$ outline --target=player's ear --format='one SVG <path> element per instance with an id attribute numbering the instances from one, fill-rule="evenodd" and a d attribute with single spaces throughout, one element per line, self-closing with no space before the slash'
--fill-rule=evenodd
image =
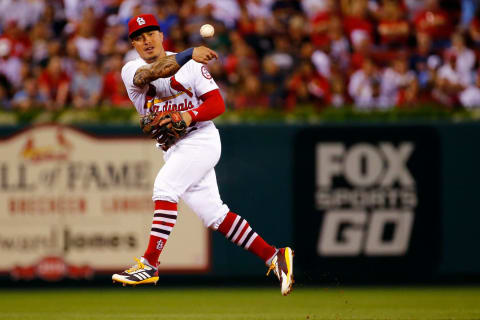
<path id="1" fill-rule="evenodd" d="M 137 37 L 130 38 L 131 43 L 133 47 L 135 47 L 135 43 L 139 40 L 139 36 L 135 36 Z"/>

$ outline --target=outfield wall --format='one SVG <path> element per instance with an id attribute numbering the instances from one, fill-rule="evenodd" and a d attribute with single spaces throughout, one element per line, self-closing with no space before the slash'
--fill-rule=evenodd
<path id="1" fill-rule="evenodd" d="M 297 251 L 297 272 L 300 278 L 322 281 L 347 281 L 453 279 L 480 275 L 476 230 L 480 222 L 478 211 L 478 190 L 480 154 L 476 147 L 480 137 L 480 124 L 412 123 L 407 125 L 379 125 L 369 124 L 312 126 L 308 125 L 239 125 L 219 126 L 222 138 L 222 157 L 216 169 L 221 196 L 233 211 L 243 216 L 265 239 L 278 246 L 292 245 Z M 31 251 L 25 256 L 4 250 L 0 252 L 1 260 L 10 262 L 3 271 L 4 280 L 12 275 L 23 277 L 39 276 L 35 266 L 41 260 L 46 269 L 65 268 L 80 277 L 109 272 L 143 250 L 142 226 L 148 231 L 150 218 L 148 206 L 140 206 L 136 215 L 113 218 L 102 211 L 112 207 L 103 205 L 79 217 L 57 217 L 50 221 L 65 238 L 65 229 L 75 236 L 75 227 L 81 224 L 85 234 L 102 225 L 112 228 L 108 240 L 116 254 L 109 256 L 108 245 L 91 254 L 85 249 L 74 256 L 52 247 L 34 256 Z M 254 277 L 266 270 L 257 259 L 215 234 L 205 236 L 191 212 L 186 217 L 178 235 L 166 251 L 164 273 L 197 274 L 209 277 Z M 157 165 L 161 165 L 161 159 L 151 154 L 150 141 L 142 138 L 137 127 L 111 126 L 83 126 L 76 129 L 63 128 L 65 138 L 81 150 L 91 150 L 77 153 L 70 163 L 101 163 L 109 165 L 132 155 L 131 163 L 150 161 L 147 174 L 140 170 L 132 179 L 145 179 L 136 187 L 137 197 L 145 199 Z M 2 127 L 0 131 L 3 143 L 20 136 L 17 149 L 0 149 L 2 165 L 2 235 L 19 230 L 17 223 L 26 224 L 16 215 L 13 219 L 11 198 L 22 198 L 11 189 L 19 188 L 23 170 L 38 170 L 47 182 L 48 174 L 65 165 L 61 157 L 69 148 L 58 147 L 58 136 L 47 144 L 52 147 L 57 157 L 32 165 L 32 169 L 21 169 L 11 163 L 28 163 L 28 159 L 15 160 L 25 147 L 27 140 L 36 137 L 39 150 L 47 147 L 40 133 L 19 127 Z M 128 198 L 133 181 L 128 183 L 104 189 L 75 190 L 75 195 L 91 202 L 86 208 L 94 208 L 96 196 L 101 197 L 100 202 L 122 194 Z M 26 197 L 47 196 L 52 185 L 44 184 L 41 193 L 26 190 Z M 34 221 L 40 225 L 48 224 L 49 218 L 42 216 Z M 85 241 L 76 237 L 69 238 L 73 244 Z M 68 191 L 59 185 L 55 194 Z M 130 146 L 131 142 L 139 147 L 139 151 Z M 101 153 L 111 156 L 101 160 Z M 90 238 L 86 241 L 107 241 Z M 28 228 L 20 232 L 29 233 Z"/>

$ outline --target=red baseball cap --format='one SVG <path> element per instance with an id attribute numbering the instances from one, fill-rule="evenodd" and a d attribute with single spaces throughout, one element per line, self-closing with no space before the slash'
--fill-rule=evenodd
<path id="1" fill-rule="evenodd" d="M 154 15 L 150 14 L 141 14 L 130 19 L 128 24 L 129 32 L 129 38 L 133 39 L 135 37 L 141 34 L 141 33 L 153 30 L 157 30 L 160 31 L 160 27 Z"/>

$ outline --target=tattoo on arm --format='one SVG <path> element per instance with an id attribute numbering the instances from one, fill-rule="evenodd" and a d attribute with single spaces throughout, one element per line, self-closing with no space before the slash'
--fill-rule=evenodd
<path id="1" fill-rule="evenodd" d="M 169 55 L 171 56 L 166 56 L 159 59 L 153 63 L 149 65 L 143 66 L 137 69 L 133 81 L 134 85 L 138 87 L 143 87 L 147 84 L 159 78 L 166 78 L 172 76 L 179 70 L 181 66 L 177 62 L 174 55 Z"/>

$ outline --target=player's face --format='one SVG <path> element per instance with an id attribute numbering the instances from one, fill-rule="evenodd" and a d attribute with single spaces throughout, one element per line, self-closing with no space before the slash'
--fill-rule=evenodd
<path id="1" fill-rule="evenodd" d="M 141 34 L 132 39 L 132 44 L 139 54 L 141 58 L 145 60 L 147 63 L 151 63 L 155 61 L 159 57 L 164 55 L 164 49 L 162 44 L 163 40 L 163 33 L 156 30 L 152 30 Z"/>

